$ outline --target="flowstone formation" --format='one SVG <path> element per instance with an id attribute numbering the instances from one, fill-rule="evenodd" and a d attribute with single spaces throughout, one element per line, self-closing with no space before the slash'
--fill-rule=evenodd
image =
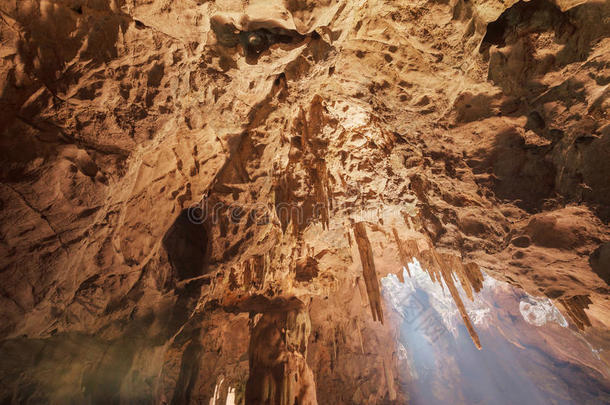
<path id="1" fill-rule="evenodd" d="M 610 225 L 610 2 L 580 0 L 321 1 L 269 0 L 0 0 L 0 403 L 311 404 L 404 404 L 410 402 L 408 362 L 397 344 L 400 316 L 384 299 L 379 280 L 391 273 L 402 279 L 404 267 L 415 257 L 433 280 L 447 287 L 476 348 L 482 344 L 463 303 L 482 288 L 483 272 L 525 290 L 529 295 L 551 298 L 569 321 L 602 347 L 610 349 Z M 586 376 L 599 385 L 607 384 L 599 371 Z M 558 354 L 568 364 L 578 361 L 566 353 Z M 600 359 L 610 365 L 610 354 L 602 350 Z"/>

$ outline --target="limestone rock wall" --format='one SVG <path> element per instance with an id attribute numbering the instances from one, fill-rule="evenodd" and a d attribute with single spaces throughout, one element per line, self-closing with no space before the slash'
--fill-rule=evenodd
<path id="1" fill-rule="evenodd" d="M 609 125 L 610 3 L 601 1 L 547 0 L 356 1 L 0 0 L 0 403 L 224 403 L 230 397 L 238 403 L 265 397 L 272 404 L 297 403 L 407 403 L 405 366 L 395 347 L 396 324 L 370 278 L 398 272 L 407 258 L 425 250 L 451 264 L 431 271 L 455 270 L 476 289 L 479 267 L 534 294 L 556 299 L 580 327 L 610 328 L 607 246 L 610 241 Z"/>

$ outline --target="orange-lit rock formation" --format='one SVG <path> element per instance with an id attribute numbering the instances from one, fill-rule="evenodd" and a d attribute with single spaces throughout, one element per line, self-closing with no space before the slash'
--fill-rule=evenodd
<path id="1" fill-rule="evenodd" d="M 0 403 L 209 403 L 244 402 L 344 404 L 408 403 L 409 364 L 398 344 L 400 317 L 386 306 L 378 282 L 416 257 L 434 280 L 448 288 L 476 345 L 480 340 L 463 306 L 482 288 L 482 270 L 535 296 L 547 296 L 600 347 L 608 347 L 610 300 L 608 278 L 610 140 L 608 69 L 610 62 L 610 3 L 593 0 L 316 1 L 312 0 L 0 0 Z M 610 350 L 599 354 L 610 365 Z"/>

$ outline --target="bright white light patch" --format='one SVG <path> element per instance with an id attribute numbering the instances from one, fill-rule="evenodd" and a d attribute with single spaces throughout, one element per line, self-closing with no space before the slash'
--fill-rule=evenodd
<path id="1" fill-rule="evenodd" d="M 546 298 L 537 298 L 529 296 L 519 302 L 519 309 L 524 320 L 530 324 L 537 326 L 542 326 L 549 322 L 555 322 L 563 327 L 567 327 L 568 323 L 559 310 L 555 307 L 550 299 Z"/>

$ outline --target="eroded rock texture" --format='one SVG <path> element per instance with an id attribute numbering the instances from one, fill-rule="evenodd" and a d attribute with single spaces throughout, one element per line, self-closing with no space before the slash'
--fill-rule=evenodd
<path id="1" fill-rule="evenodd" d="M 482 269 L 533 294 L 551 297 L 575 324 L 609 347 L 610 139 L 610 2 L 581 0 L 321 1 L 143 0 L 0 0 L 0 357 L 0 403 L 193 403 L 344 404 L 407 403 L 409 396 L 405 360 L 396 354 L 396 315 L 382 300 L 377 277 L 398 272 L 413 257 L 418 257 L 433 278 L 455 290 L 454 278 L 468 292 L 480 290 Z M 466 313 L 461 311 L 474 342 L 480 344 Z"/>

